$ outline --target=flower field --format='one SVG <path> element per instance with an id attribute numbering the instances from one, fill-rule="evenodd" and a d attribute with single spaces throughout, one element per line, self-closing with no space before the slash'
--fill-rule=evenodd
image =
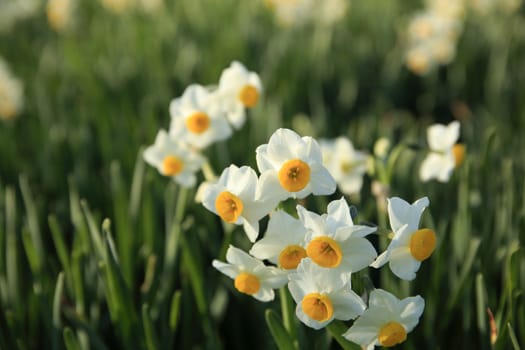
<path id="1" fill-rule="evenodd" d="M 251 0 L 0 0 L 0 349 L 210 349 L 434 349 L 518 350 L 525 347 L 525 78 L 525 4 L 520 0 Z"/>

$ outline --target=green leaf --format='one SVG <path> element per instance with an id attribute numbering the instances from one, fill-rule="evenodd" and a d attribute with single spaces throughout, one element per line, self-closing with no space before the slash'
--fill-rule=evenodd
<path id="1" fill-rule="evenodd" d="M 66 327 L 63 332 L 64 343 L 65 343 L 67 350 L 81 350 L 80 344 L 79 343 L 75 335 L 71 329 L 72 328 Z"/>
<path id="2" fill-rule="evenodd" d="M 170 312 L 169 317 L 169 326 L 172 333 L 175 333 L 177 329 L 178 322 L 180 317 L 180 309 L 182 292 L 181 290 L 177 290 L 173 295 L 171 302 Z"/>
<path id="3" fill-rule="evenodd" d="M 361 346 L 349 341 L 341 335 L 348 330 L 348 326 L 347 326 L 342 322 L 338 320 L 334 320 L 329 325 L 328 323 L 327 328 L 330 333 L 343 349 L 348 350 L 362 350 Z"/>
<path id="4" fill-rule="evenodd" d="M 283 325 L 281 320 L 275 311 L 267 308 L 265 315 L 266 322 L 269 328 L 275 342 L 280 350 L 295 350 L 294 341 Z"/>
<path id="5" fill-rule="evenodd" d="M 511 340 L 512 345 L 514 350 L 521 350 L 521 348 L 519 344 L 515 333 L 510 323 L 511 322 L 507 323 L 507 328 L 509 332 L 509 336 Z"/>
<path id="6" fill-rule="evenodd" d="M 155 333 L 155 328 L 152 322 L 151 318 L 149 314 L 149 307 L 147 303 L 142 306 L 142 320 L 144 329 L 145 337 L 146 348 L 149 350 L 154 350 L 159 348 L 158 343 L 157 337 Z"/>

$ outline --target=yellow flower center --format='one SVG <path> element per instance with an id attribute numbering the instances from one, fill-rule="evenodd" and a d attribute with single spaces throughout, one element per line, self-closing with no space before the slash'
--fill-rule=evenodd
<path id="1" fill-rule="evenodd" d="M 234 279 L 234 285 L 236 289 L 240 292 L 245 294 L 252 295 L 258 292 L 260 288 L 260 283 L 259 278 L 254 275 L 246 272 L 242 272 Z"/>
<path id="2" fill-rule="evenodd" d="M 193 133 L 200 134 L 204 133 L 209 127 L 210 125 L 210 120 L 209 116 L 205 113 L 201 112 L 195 112 L 189 116 L 186 120 L 186 126 L 189 131 Z"/>
<path id="3" fill-rule="evenodd" d="M 16 113 L 16 109 L 14 105 L 8 101 L 2 101 L 1 96 L 0 97 L 0 118 L 7 119 L 14 117 Z"/>
<path id="4" fill-rule="evenodd" d="M 219 216 L 225 221 L 229 223 L 233 223 L 237 221 L 238 217 L 242 214 L 243 210 L 243 203 L 240 198 L 233 194 L 227 191 L 223 191 L 216 197 L 215 204 L 216 210 Z"/>
<path id="5" fill-rule="evenodd" d="M 257 103 L 259 98 L 259 92 L 255 86 L 251 85 L 246 85 L 240 90 L 239 94 L 239 98 L 243 105 L 248 108 L 254 107 Z"/>
<path id="6" fill-rule="evenodd" d="M 436 242 L 436 237 L 434 231 L 427 229 L 420 229 L 413 233 L 409 245 L 411 254 L 416 260 L 421 261 L 425 260 L 431 255 L 435 248 Z"/>
<path id="7" fill-rule="evenodd" d="M 455 144 L 452 149 L 452 152 L 454 156 L 455 160 L 455 166 L 458 167 L 463 163 L 465 157 L 466 151 L 466 149 L 464 145 L 462 144 Z"/>
<path id="8" fill-rule="evenodd" d="M 322 322 L 326 321 L 332 318 L 333 314 L 333 306 L 331 301 L 328 296 L 318 293 L 309 293 L 302 299 L 301 304 L 302 309 L 306 315 L 307 315 L 312 319 L 317 321 Z"/>
<path id="9" fill-rule="evenodd" d="M 423 74 L 427 72 L 430 67 L 430 63 L 428 57 L 423 54 L 419 52 L 412 52 L 408 55 L 407 60 L 407 65 L 409 69 L 418 74 Z"/>
<path id="10" fill-rule="evenodd" d="M 289 245 L 282 250 L 279 256 L 279 265 L 284 269 L 296 269 L 301 260 L 307 256 L 305 249 L 303 247 L 296 245 Z"/>
<path id="11" fill-rule="evenodd" d="M 379 332 L 378 337 L 379 342 L 381 346 L 390 347 L 399 344 L 405 341 L 407 337 L 406 329 L 400 324 L 396 322 L 389 322 L 382 327 Z"/>
<path id="12" fill-rule="evenodd" d="M 183 170 L 184 166 L 184 164 L 182 160 L 175 156 L 169 155 L 164 158 L 163 163 L 163 174 L 167 176 L 173 176 L 178 174 Z"/>
<path id="13" fill-rule="evenodd" d="M 310 180 L 310 167 L 304 162 L 298 159 L 294 159 L 288 161 L 284 163 L 279 171 L 278 175 L 279 181 L 282 187 L 286 190 L 290 192 L 296 192 L 300 191 L 306 187 Z"/>
<path id="14" fill-rule="evenodd" d="M 340 245 L 334 240 L 329 237 L 325 236 L 320 236 L 322 237 L 317 237 L 312 240 L 307 247 L 306 250 L 307 255 L 317 264 L 323 267 L 330 268 L 337 267 L 341 263 L 343 254 Z"/>

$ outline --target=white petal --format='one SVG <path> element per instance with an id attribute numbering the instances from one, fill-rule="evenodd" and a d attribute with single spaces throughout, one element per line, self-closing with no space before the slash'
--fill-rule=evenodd
<path id="1" fill-rule="evenodd" d="M 343 196 L 341 199 L 330 202 L 327 207 L 327 212 L 328 216 L 327 221 L 327 225 L 331 227 L 349 226 L 353 226 L 353 221 L 350 214 L 350 210 L 346 201 Z M 335 222 L 335 224 L 331 225 L 330 222 Z"/>
<path id="2" fill-rule="evenodd" d="M 239 273 L 239 269 L 237 266 L 222 262 L 218 260 L 213 260 L 211 265 L 222 273 L 233 279 L 235 279 Z"/>
<path id="3" fill-rule="evenodd" d="M 392 251 L 390 259 L 389 265 L 393 273 L 400 278 L 406 280 L 413 280 L 416 276 L 416 271 L 420 268 L 421 262 L 413 258 L 408 248 L 397 248 Z"/>
<path id="4" fill-rule="evenodd" d="M 261 286 L 258 292 L 257 293 L 252 295 L 254 298 L 262 302 L 268 302 L 274 300 L 275 294 L 272 288 L 268 287 Z"/>
<path id="5" fill-rule="evenodd" d="M 297 158 L 297 150 L 301 149 L 304 145 L 304 142 L 298 134 L 293 131 L 289 129 L 280 128 L 273 133 L 269 140 L 268 145 L 268 154 L 273 160 L 278 162 L 282 164 L 286 161 Z"/>
<path id="6" fill-rule="evenodd" d="M 427 138 L 430 149 L 436 151 L 444 152 L 452 148 L 452 147 L 459 138 L 459 134 L 460 124 L 458 121 L 454 121 L 446 126 L 441 124 L 435 124 L 431 126 L 427 129 Z"/>
<path id="7" fill-rule="evenodd" d="M 351 291 L 342 292 L 336 293 L 330 295 L 330 299 L 333 305 L 334 309 L 334 318 L 342 320 L 347 320 L 354 319 L 363 313 L 366 307 L 365 303 L 363 301 L 355 292 Z"/>
<path id="8" fill-rule="evenodd" d="M 360 270 L 370 265 L 374 260 L 377 256 L 375 249 L 371 243 L 367 240 L 363 238 L 349 238 L 342 247 L 343 253 L 343 260 L 345 265 L 348 265 L 349 272 L 355 272 Z"/>
<path id="9" fill-rule="evenodd" d="M 258 221 L 255 221 L 251 222 L 245 219 L 244 218 L 243 227 L 245 232 L 248 238 L 252 243 L 255 242 L 259 233 L 259 225 Z"/>
<path id="10" fill-rule="evenodd" d="M 407 332 L 412 331 L 419 322 L 419 319 L 423 312 L 425 305 L 424 299 L 418 295 L 414 297 L 409 297 L 402 300 L 400 304 L 400 308 L 401 310 L 400 315 L 403 325 L 407 328 Z"/>
<path id="11" fill-rule="evenodd" d="M 421 180 L 425 182 L 438 177 L 442 172 L 445 167 L 449 172 L 449 167 L 447 159 L 442 155 L 434 152 L 430 152 L 423 161 L 420 168 L 419 174 Z"/>
<path id="12" fill-rule="evenodd" d="M 334 179 L 327 169 L 319 163 L 318 163 L 311 166 L 311 173 L 310 180 L 311 192 L 315 195 L 329 195 L 335 192 L 336 188 L 336 183 Z"/>
<path id="13" fill-rule="evenodd" d="M 269 203 L 273 203 L 278 204 L 279 202 L 289 198 L 289 193 L 282 188 L 280 184 L 277 176 L 277 172 L 273 170 L 268 170 L 260 175 L 256 190 L 255 199 L 262 201 L 268 201 Z"/>

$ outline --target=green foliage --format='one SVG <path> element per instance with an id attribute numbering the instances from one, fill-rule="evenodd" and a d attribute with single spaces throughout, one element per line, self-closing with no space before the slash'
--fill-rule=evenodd
<path id="1" fill-rule="evenodd" d="M 157 129 L 169 127 L 169 103 L 191 83 L 216 84 L 221 71 L 236 59 L 260 74 L 266 91 L 262 102 L 249 113 L 249 122 L 230 139 L 205 150 L 211 166 L 219 172 L 231 163 L 255 165 L 255 150 L 277 127 L 293 127 L 298 133 L 322 138 L 349 135 L 357 149 L 371 149 L 379 136 L 408 147 L 400 148 L 388 177 L 390 194 L 411 200 L 428 195 L 431 204 L 423 216 L 423 226 L 435 228 L 439 246 L 411 283 L 398 280 L 388 269 L 370 273 L 374 286 L 387 288 L 399 297 L 420 294 L 426 299 L 423 318 L 402 347 L 408 349 L 518 349 L 525 346 L 525 257 L 522 250 L 525 239 L 525 104 L 525 17 L 522 9 L 514 14 L 480 16 L 467 12 L 455 60 L 420 78 L 404 67 L 402 33 L 409 17 L 422 6 L 418 1 L 353 1 L 347 17 L 333 26 L 305 25 L 287 28 L 278 26 L 262 1 L 170 1 L 161 12 L 147 14 L 135 9 L 118 15 L 107 11 L 97 1 L 79 0 L 70 29 L 55 33 L 47 23 L 43 4 L 34 16 L 21 20 L 0 34 L 0 54 L 24 84 L 24 109 L 15 120 L 0 120 L 0 349 L 191 349 L 254 348 L 307 349 L 352 348 L 337 334 L 351 323 L 335 323 L 327 329 L 335 338 L 305 328 L 294 318 L 292 300 L 281 292 L 280 305 L 285 310 L 281 322 L 273 305 L 263 305 L 232 289 L 231 282 L 210 267 L 212 259 L 223 259 L 229 244 L 246 245 L 241 227 L 225 225 L 194 200 L 196 190 L 180 188 L 143 163 L 142 150 L 154 140 Z M 425 131 L 428 124 L 459 119 L 468 157 L 448 183 L 420 182 L 416 172 L 425 152 Z M 376 222 L 388 230 L 386 216 L 372 196 L 370 175 L 360 196 L 347 198 L 358 208 L 359 220 Z M 326 199 L 308 199 L 309 205 L 325 210 Z"/>

